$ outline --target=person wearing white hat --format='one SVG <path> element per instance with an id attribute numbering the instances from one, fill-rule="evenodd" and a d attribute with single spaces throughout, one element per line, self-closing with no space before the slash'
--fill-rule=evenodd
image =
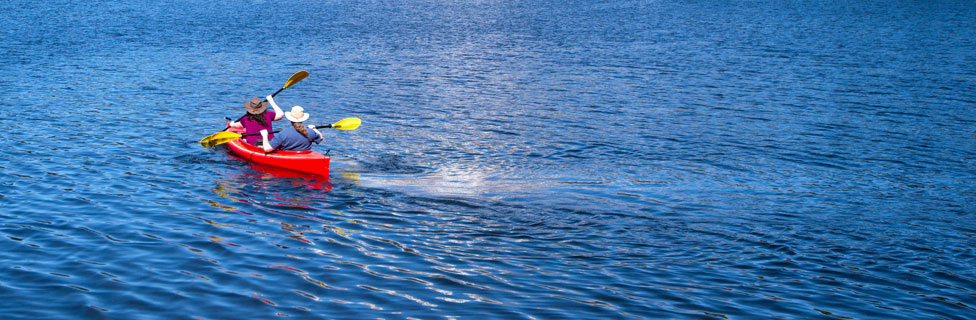
<path id="1" fill-rule="evenodd" d="M 316 129 L 314 125 L 309 125 L 310 131 L 302 124 L 309 119 L 310 114 L 305 112 L 301 106 L 294 106 L 290 111 L 285 113 L 285 118 L 292 122 L 292 126 L 284 129 L 273 137 L 269 143 L 265 143 L 263 148 L 266 152 L 270 152 L 274 150 L 310 150 L 312 143 L 320 143 L 323 137 L 320 131 Z M 267 141 L 268 134 L 267 130 L 262 130 L 261 134 L 264 141 Z"/>

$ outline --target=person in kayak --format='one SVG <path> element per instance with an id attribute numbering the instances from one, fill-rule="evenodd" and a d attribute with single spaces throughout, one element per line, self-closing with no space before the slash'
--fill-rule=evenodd
<path id="1" fill-rule="evenodd" d="M 244 102 L 244 106 L 247 112 L 245 116 L 238 122 L 231 122 L 229 125 L 236 128 L 243 128 L 246 142 L 253 145 L 260 146 L 258 143 L 268 140 L 259 140 L 260 136 L 254 135 L 249 136 L 246 134 L 256 134 L 263 130 L 272 131 L 272 121 L 277 121 L 283 118 L 284 114 L 275 102 L 272 96 L 269 95 L 266 102 L 262 102 L 259 98 L 255 97 L 251 98 L 249 102 Z M 269 103 L 273 107 L 273 111 L 267 111 L 267 107 Z M 274 134 L 270 134 L 268 138 L 273 138 Z"/>
<path id="2" fill-rule="evenodd" d="M 302 124 L 310 118 L 310 114 L 304 112 L 303 108 L 299 106 L 294 106 L 290 112 L 285 113 L 285 117 L 292 122 L 292 126 L 282 130 L 269 141 L 262 146 L 266 153 L 275 150 L 288 150 L 297 151 L 310 150 L 312 143 L 320 143 L 323 137 L 320 131 L 316 129 L 314 125 L 309 125 L 308 129 Z M 261 137 L 267 141 L 268 137 L 268 130 L 261 130 Z"/>

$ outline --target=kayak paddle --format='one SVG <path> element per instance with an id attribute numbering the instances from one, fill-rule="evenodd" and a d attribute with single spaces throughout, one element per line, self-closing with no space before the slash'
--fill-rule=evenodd
<path id="1" fill-rule="evenodd" d="M 206 148 L 210 148 L 225 143 L 238 139 L 242 136 L 237 133 L 227 131 L 223 131 L 211 135 L 201 141 L 201 145 Z"/>
<path id="2" fill-rule="evenodd" d="M 327 128 L 337 129 L 342 130 L 353 130 L 359 127 L 362 121 L 358 118 L 347 118 L 339 121 L 335 123 L 330 125 L 326 125 L 316 126 L 316 129 Z"/>
<path id="3" fill-rule="evenodd" d="M 234 139 L 225 140 L 230 136 L 222 134 L 231 127 L 228 126 L 219 132 L 203 138 L 200 142 L 203 147 L 208 148 L 234 140 Z M 310 74 L 306 71 L 302 70 L 295 73 L 289 78 L 284 86 L 271 95 L 273 97 L 285 89 L 297 83 L 306 78 Z M 237 122 L 241 121 L 246 115 L 246 114 L 238 118 Z M 268 99 L 263 99 L 261 103 L 264 103 Z"/>
<path id="4" fill-rule="evenodd" d="M 212 139 L 208 140 L 212 143 L 210 146 L 214 146 L 232 141 L 242 137 L 260 135 L 260 133 L 245 134 L 243 135 L 234 132 L 224 131 L 211 135 Z M 347 118 L 330 125 L 322 125 L 316 126 L 316 129 L 329 128 L 341 130 L 353 130 L 359 127 L 361 123 L 360 118 Z M 279 133 L 280 129 L 270 132 L 269 134 Z"/>

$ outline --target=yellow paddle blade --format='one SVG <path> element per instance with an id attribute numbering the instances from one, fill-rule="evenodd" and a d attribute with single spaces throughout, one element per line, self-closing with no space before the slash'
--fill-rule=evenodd
<path id="1" fill-rule="evenodd" d="M 359 127 L 362 121 L 358 118 L 347 118 L 339 121 L 331 125 L 332 129 L 347 130 L 353 130 Z"/>
<path id="2" fill-rule="evenodd" d="M 290 77 L 286 83 L 282 88 L 283 89 L 287 88 L 296 83 L 302 80 L 308 76 L 309 74 L 307 71 L 303 70 L 297 72 Z"/>
<path id="3" fill-rule="evenodd" d="M 242 137 L 240 134 L 226 131 L 222 131 L 211 135 L 202 139 L 199 143 L 205 148 L 209 148 L 238 139 Z"/>

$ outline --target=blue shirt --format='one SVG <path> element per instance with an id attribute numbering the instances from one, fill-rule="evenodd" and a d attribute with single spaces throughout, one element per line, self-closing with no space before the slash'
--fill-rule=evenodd
<path id="1" fill-rule="evenodd" d="M 295 151 L 306 150 L 310 150 L 313 142 L 317 144 L 323 140 L 321 136 L 311 129 L 307 129 L 308 137 L 304 136 L 293 127 L 287 127 L 274 136 L 271 140 L 269 145 L 276 150 L 291 150 Z"/>

